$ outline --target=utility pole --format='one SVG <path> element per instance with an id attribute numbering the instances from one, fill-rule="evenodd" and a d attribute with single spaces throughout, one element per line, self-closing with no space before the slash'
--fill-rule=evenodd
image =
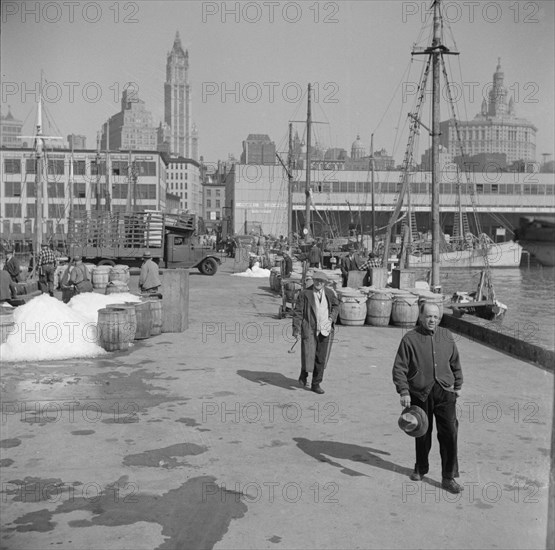
<path id="1" fill-rule="evenodd" d="M 306 197 L 305 208 L 305 227 L 303 231 L 305 239 L 305 241 L 309 239 L 311 235 L 311 218 L 310 206 L 311 200 L 311 185 L 310 181 L 311 169 L 311 117 L 311 84 L 308 84 L 308 95 L 307 118 L 307 132 L 306 171 L 305 196 Z"/>
<path id="2" fill-rule="evenodd" d="M 292 192 L 293 176 L 292 172 L 293 162 L 293 147 L 292 124 L 290 121 L 289 126 L 289 136 L 288 157 L 287 162 L 288 170 L 287 168 L 288 182 L 288 194 L 287 217 L 288 226 L 287 229 L 287 234 L 288 242 L 292 243 L 293 238 L 292 223 Z"/>

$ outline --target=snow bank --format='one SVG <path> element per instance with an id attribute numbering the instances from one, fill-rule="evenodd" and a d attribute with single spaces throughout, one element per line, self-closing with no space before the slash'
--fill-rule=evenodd
<path id="1" fill-rule="evenodd" d="M 259 263 L 260 262 L 256 262 L 252 268 L 247 268 L 245 272 L 232 274 L 232 276 L 242 277 L 261 278 L 269 278 L 271 271 L 267 269 L 260 268 Z"/>
<path id="2" fill-rule="evenodd" d="M 46 294 L 34 298 L 24 305 L 14 309 L 14 324 L 13 331 L 8 337 L 5 343 L 0 346 L 0 360 L 5 361 L 45 361 L 75 358 L 89 358 L 107 354 L 105 350 L 96 343 L 98 311 L 110 304 L 128 301 L 140 301 L 139 297 L 128 293 L 105 295 L 94 293 L 85 293 L 75 296 L 67 305 Z"/>

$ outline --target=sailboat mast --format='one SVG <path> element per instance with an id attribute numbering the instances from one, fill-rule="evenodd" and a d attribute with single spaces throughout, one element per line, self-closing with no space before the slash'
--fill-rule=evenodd
<path id="1" fill-rule="evenodd" d="M 431 50 L 432 60 L 432 175 L 432 210 L 431 214 L 432 220 L 432 264 L 431 283 L 432 291 L 438 293 L 441 291 L 440 279 L 440 251 L 439 247 L 440 241 L 439 196 L 439 146 L 440 124 L 440 70 L 439 66 L 441 51 L 440 22 L 440 16 L 439 12 L 440 4 L 440 0 L 435 0 L 434 4 L 433 27 L 433 38 Z"/>
<path id="2" fill-rule="evenodd" d="M 287 163 L 288 167 L 287 171 L 288 181 L 288 192 L 287 197 L 288 201 L 287 206 L 287 234 L 288 242 L 291 243 L 293 230 L 292 229 L 292 181 L 293 149 L 292 123 L 289 123 L 289 135 L 288 156 Z"/>
<path id="3" fill-rule="evenodd" d="M 40 95 L 37 113 L 36 140 L 36 202 L 36 220 L 35 237 L 36 241 L 35 254 L 39 253 L 42 244 L 43 228 L 43 217 L 42 213 L 43 203 L 43 150 L 42 127 L 42 97 Z"/>
<path id="4" fill-rule="evenodd" d="M 308 95 L 307 118 L 307 132 L 306 171 L 305 196 L 305 227 L 303 232 L 306 240 L 310 237 L 310 227 L 311 223 L 310 216 L 310 199 L 311 201 L 310 193 L 311 187 L 310 178 L 311 160 L 310 162 L 311 152 L 311 122 L 312 124 L 311 115 L 311 84 L 308 84 Z"/>
<path id="5" fill-rule="evenodd" d="M 372 132 L 371 137 L 371 192 L 372 214 L 371 219 L 372 229 L 371 227 L 372 245 L 372 252 L 374 253 L 376 249 L 375 242 L 375 203 L 374 170 L 374 135 Z"/>

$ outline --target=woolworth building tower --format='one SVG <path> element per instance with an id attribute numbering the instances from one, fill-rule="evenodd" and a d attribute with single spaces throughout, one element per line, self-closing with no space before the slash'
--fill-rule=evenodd
<path id="1" fill-rule="evenodd" d="M 170 154 L 187 158 L 191 158 L 192 153 L 191 114 L 192 116 L 191 86 L 189 82 L 189 60 L 188 51 L 183 50 L 179 33 L 177 31 L 171 52 L 167 55 L 166 74 L 166 81 L 164 85 L 164 119 L 169 131 L 169 144 Z"/>

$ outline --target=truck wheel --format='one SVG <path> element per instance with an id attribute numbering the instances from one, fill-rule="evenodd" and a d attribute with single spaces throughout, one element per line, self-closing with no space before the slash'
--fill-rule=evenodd
<path id="1" fill-rule="evenodd" d="M 98 263 L 98 266 L 109 266 L 113 267 L 116 265 L 114 261 L 105 259 L 104 260 L 100 260 Z"/>
<path id="2" fill-rule="evenodd" d="M 199 271 L 204 275 L 212 276 L 217 272 L 218 266 L 217 262 L 212 258 L 205 258 L 201 263 L 199 267 Z"/>

